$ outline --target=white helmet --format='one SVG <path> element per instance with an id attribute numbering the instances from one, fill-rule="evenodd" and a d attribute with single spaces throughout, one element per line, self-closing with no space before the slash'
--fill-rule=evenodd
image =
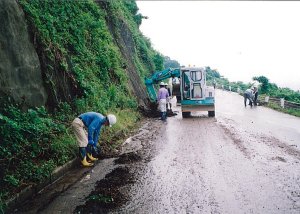
<path id="1" fill-rule="evenodd" d="M 112 125 L 114 125 L 117 121 L 116 116 L 112 114 L 108 114 L 110 115 L 107 115 L 107 119 L 108 119 L 110 127 L 112 127 Z"/>
<path id="2" fill-rule="evenodd" d="M 160 82 L 159 86 L 160 85 L 161 86 L 165 86 L 165 83 L 164 82 Z"/>

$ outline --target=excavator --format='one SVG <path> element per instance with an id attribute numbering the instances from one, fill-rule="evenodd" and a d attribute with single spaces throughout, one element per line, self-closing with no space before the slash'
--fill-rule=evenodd
<path id="1" fill-rule="evenodd" d="M 178 78 L 180 82 L 172 81 L 172 94 L 177 97 L 177 102 L 181 104 L 182 117 L 186 118 L 191 116 L 191 112 L 204 111 L 208 111 L 208 117 L 215 117 L 215 92 L 214 87 L 206 85 L 206 68 L 200 67 L 182 67 L 180 68 L 170 68 L 160 71 L 155 72 L 150 78 L 145 78 L 145 83 L 149 97 L 151 103 L 157 103 L 157 94 L 154 85 L 166 79 L 173 78 L 171 79 Z"/>

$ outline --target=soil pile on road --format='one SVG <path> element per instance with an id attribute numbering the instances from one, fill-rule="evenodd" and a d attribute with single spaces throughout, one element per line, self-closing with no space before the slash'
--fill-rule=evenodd
<path id="1" fill-rule="evenodd" d="M 116 164 L 122 164 L 131 163 L 139 161 L 143 160 L 141 159 L 143 158 L 139 155 L 133 152 L 131 153 L 126 153 L 121 155 L 118 159 L 113 162 Z"/>
<path id="2" fill-rule="evenodd" d="M 129 197 L 126 190 L 122 189 L 122 187 L 127 186 L 134 183 L 135 179 L 134 174 L 132 174 L 127 166 L 120 166 L 112 171 L 112 172 L 106 175 L 105 178 L 97 182 L 95 188 L 87 198 L 87 200 L 85 204 L 77 207 L 75 210 L 75 213 L 108 213 L 109 211 L 119 207 L 129 200 Z M 130 164 L 142 161 L 142 157 L 134 151 L 129 153 L 125 153 L 120 155 L 118 159 L 113 162 L 116 164 Z"/>
<path id="3" fill-rule="evenodd" d="M 106 176 L 105 179 L 98 181 L 94 191 L 89 195 L 85 204 L 76 208 L 75 213 L 106 213 L 110 210 L 118 207 L 128 200 L 128 196 L 123 194 L 127 194 L 120 191 L 121 187 L 126 185 L 134 183 L 134 177 L 129 171 L 128 167 L 118 167 Z"/>
<path id="4" fill-rule="evenodd" d="M 149 162 L 155 153 L 152 147 L 154 145 L 150 141 L 154 140 L 159 134 L 159 130 L 162 124 L 158 121 L 148 120 L 141 129 L 139 133 L 132 137 L 129 144 L 141 144 L 142 148 L 135 151 L 128 152 L 121 154 L 115 161 L 114 159 L 114 164 L 121 165 L 105 176 L 105 178 L 97 182 L 95 188 L 87 198 L 85 204 L 76 207 L 74 213 L 107 213 L 115 210 L 119 208 L 123 205 L 130 200 L 129 191 L 131 186 L 136 182 L 136 178 L 142 175 L 135 173 L 139 171 L 143 172 L 143 170 L 137 168 L 143 168 L 145 163 Z M 127 143 L 124 147 L 128 146 Z"/>

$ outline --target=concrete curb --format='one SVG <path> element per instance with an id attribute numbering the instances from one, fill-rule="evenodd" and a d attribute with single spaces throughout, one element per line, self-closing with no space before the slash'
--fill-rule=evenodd
<path id="1" fill-rule="evenodd" d="M 61 166 L 57 168 L 51 173 L 50 177 L 43 182 L 40 183 L 35 185 L 31 185 L 22 190 L 20 193 L 18 193 L 12 198 L 7 201 L 6 202 L 7 205 L 6 212 L 13 211 L 14 208 L 21 203 L 31 198 L 32 198 L 40 192 L 49 185 L 53 184 L 56 181 L 63 176 L 69 171 L 74 168 L 78 165 L 78 158 L 74 158 L 74 159 Z"/>
<path id="2" fill-rule="evenodd" d="M 7 201 L 6 200 L 7 209 L 6 207 L 6 212 L 12 212 L 18 205 L 35 196 L 47 187 L 52 184 L 56 181 L 61 178 L 67 173 L 73 169 L 74 169 L 79 165 L 79 161 L 78 158 L 74 158 L 74 159 L 61 166 L 57 168 L 51 173 L 50 177 L 43 182 L 39 184 L 29 186 L 24 189 L 19 193 L 18 193 L 12 198 Z M 132 136 L 125 140 L 123 144 L 131 138 L 132 138 Z"/>

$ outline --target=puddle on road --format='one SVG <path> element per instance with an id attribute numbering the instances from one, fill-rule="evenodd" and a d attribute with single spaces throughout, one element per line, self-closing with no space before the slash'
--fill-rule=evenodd
<path id="1" fill-rule="evenodd" d="M 119 207 L 127 201 L 129 196 L 124 191 L 120 191 L 120 188 L 124 186 L 129 184 L 133 184 L 135 180 L 133 174 L 130 173 L 128 167 L 118 167 L 110 173 L 106 175 L 104 179 L 97 182 L 95 189 L 87 198 L 86 204 L 76 207 L 74 214 L 75 213 L 107 213 L 108 211 Z"/>

